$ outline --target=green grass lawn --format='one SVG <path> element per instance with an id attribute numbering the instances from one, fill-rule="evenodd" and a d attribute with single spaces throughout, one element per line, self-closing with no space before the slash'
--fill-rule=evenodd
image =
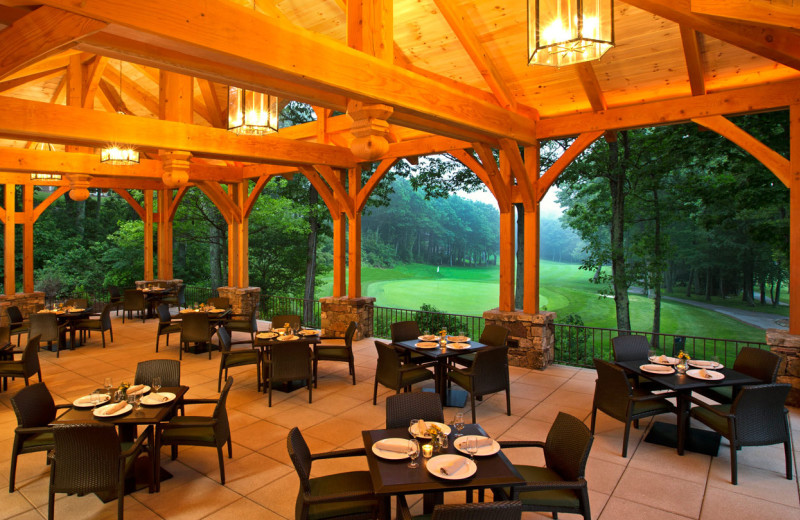
<path id="1" fill-rule="evenodd" d="M 411 309 L 419 309 L 424 302 L 444 312 L 480 316 L 485 310 L 497 307 L 499 296 L 499 267 L 476 268 L 439 267 L 421 264 L 402 264 L 393 269 L 379 269 L 368 267 L 362 268 L 362 294 L 375 298 L 378 306 Z M 616 328 L 614 302 L 612 298 L 602 297 L 597 293 L 598 286 L 590 283 L 591 273 L 578 269 L 577 265 L 544 261 L 540 263 L 541 272 L 540 305 L 543 310 L 555 311 L 561 317 L 571 314 L 579 314 L 587 326 Z M 661 331 L 665 333 L 753 341 L 764 341 L 764 331 L 715 312 L 673 301 L 662 301 Z M 630 298 L 632 326 L 634 330 L 652 330 L 653 302 L 643 296 L 631 294 Z M 323 296 L 331 294 L 331 281 L 329 277 L 316 294 Z M 734 303 L 732 299 L 714 301 L 718 304 Z M 774 310 L 771 306 L 764 309 L 768 312 Z"/>

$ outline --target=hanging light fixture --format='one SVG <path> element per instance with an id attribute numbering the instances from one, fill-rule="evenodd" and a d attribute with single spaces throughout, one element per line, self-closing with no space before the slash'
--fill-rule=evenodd
<path id="1" fill-rule="evenodd" d="M 278 97 L 237 87 L 231 85 L 228 90 L 228 130 L 240 135 L 262 135 L 277 132 L 278 128 L 279 106 Z M 254 0 L 252 9 L 256 10 L 256 5 Z"/>
<path id="2" fill-rule="evenodd" d="M 614 46 L 613 0 L 528 0 L 528 48 L 529 64 L 554 66 L 558 67 L 598 59 L 609 49 Z"/>
<path id="3" fill-rule="evenodd" d="M 31 180 L 52 181 L 60 181 L 62 178 L 61 174 L 53 173 L 36 172 L 30 174 Z M 41 151 L 56 151 L 51 143 L 38 143 L 34 146 L 34 150 Z"/>
<path id="4" fill-rule="evenodd" d="M 117 165 L 132 165 L 140 162 L 139 152 L 131 147 L 122 147 L 114 144 L 101 149 L 101 162 Z M 122 62 L 120 59 L 119 66 L 119 91 L 120 107 L 117 113 L 121 115 L 126 115 L 122 108 Z"/>

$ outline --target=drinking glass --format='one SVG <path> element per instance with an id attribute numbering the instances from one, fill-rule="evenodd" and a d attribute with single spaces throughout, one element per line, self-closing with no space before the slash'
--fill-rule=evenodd
<path id="1" fill-rule="evenodd" d="M 93 407 L 98 407 L 96 406 L 102 402 L 103 402 L 103 394 L 97 393 L 96 391 L 91 394 L 90 399 L 93 403 Z"/>
<path id="2" fill-rule="evenodd" d="M 655 358 L 656 352 L 654 349 L 649 349 L 648 352 L 648 360 L 651 360 Z"/>
<path id="3" fill-rule="evenodd" d="M 419 421 L 419 419 L 412 419 L 411 418 L 410 423 L 409 431 L 412 436 L 417 436 L 419 433 L 417 429 L 417 424 Z"/>
<path id="4" fill-rule="evenodd" d="M 136 395 L 131 393 L 130 393 L 126 395 L 126 399 L 129 405 L 130 404 L 134 409 L 136 406 Z"/>
<path id="5" fill-rule="evenodd" d="M 719 366 L 720 360 L 719 362 L 719 357 L 716 355 L 712 355 L 710 358 L 710 360 L 714 365 L 715 366 L 711 368 L 716 368 Z"/>
<path id="6" fill-rule="evenodd" d="M 457 432 L 454 436 L 456 438 L 461 436 L 461 431 L 464 427 L 464 420 L 463 413 L 459 412 L 455 414 L 453 421 L 453 425 Z"/>
<path id="7" fill-rule="evenodd" d="M 152 378 L 152 384 L 155 391 L 155 394 L 158 394 L 159 390 L 160 390 L 162 385 L 161 381 L 161 377 L 157 376 Z"/>
<path id="8" fill-rule="evenodd" d="M 410 460 L 408 464 L 408 468 L 415 468 L 419 465 L 416 461 L 419 454 L 420 448 L 418 441 L 415 439 L 409 439 L 407 447 L 407 455 L 409 456 Z"/>
<path id="9" fill-rule="evenodd" d="M 199 306 L 199 305 L 196 301 L 193 305 L 193 309 L 196 311 L 198 310 Z"/>
<path id="10" fill-rule="evenodd" d="M 466 447 L 467 451 L 470 455 L 471 459 L 473 459 L 478 450 L 478 445 L 477 447 L 478 440 L 476 436 L 472 436 L 467 438 L 466 443 Z"/>
<path id="11" fill-rule="evenodd" d="M 112 381 L 112 377 L 105 377 L 104 380 L 104 386 L 106 390 L 110 397 L 111 395 Z"/>

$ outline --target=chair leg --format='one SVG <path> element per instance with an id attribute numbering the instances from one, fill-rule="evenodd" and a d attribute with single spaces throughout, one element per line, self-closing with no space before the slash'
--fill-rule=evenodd
<path id="1" fill-rule="evenodd" d="M 270 377 L 268 383 L 268 406 L 271 407 L 272 403 L 272 377 Z"/>
<path id="2" fill-rule="evenodd" d="M 373 401 L 373 405 L 376 405 L 377 392 L 378 384 L 377 376 L 376 376 L 374 384 Z"/>
<path id="3" fill-rule="evenodd" d="M 51 483 L 51 488 L 49 492 L 48 505 L 48 520 L 53 520 L 54 518 L 55 495 L 55 494 L 52 490 L 52 485 Z"/>
<path id="4" fill-rule="evenodd" d="M 112 344 L 114 340 L 113 339 L 113 331 L 110 327 L 109 331 L 110 337 L 110 341 Z"/>
<path id="5" fill-rule="evenodd" d="M 227 443 L 228 443 L 228 454 L 229 458 L 232 458 L 232 441 L 229 436 Z"/>
<path id="6" fill-rule="evenodd" d="M 218 394 L 220 391 L 221 387 L 221 383 L 223 368 L 221 365 L 219 369 L 218 382 Z M 226 371 L 226 380 L 227 378 L 227 368 Z"/>
<path id="7" fill-rule="evenodd" d="M 731 459 L 731 479 L 733 485 L 738 485 L 738 475 L 737 452 L 736 443 L 733 439 L 729 439 L 731 445 L 730 449 L 731 453 L 730 457 Z"/>
<path id="8" fill-rule="evenodd" d="M 470 395 L 471 400 L 472 416 L 472 423 L 476 425 L 476 419 L 475 398 L 475 394 L 471 390 Z"/>
<path id="9" fill-rule="evenodd" d="M 156 348 L 155 350 L 157 354 L 159 351 L 159 344 L 160 336 L 158 333 L 157 336 Z"/>
<path id="10" fill-rule="evenodd" d="M 222 448 L 223 447 L 219 446 L 217 448 L 220 468 L 221 484 L 225 486 L 225 477 L 224 460 Z"/>
<path id="11" fill-rule="evenodd" d="M 507 407 L 507 416 L 510 416 L 511 414 L 510 394 L 510 390 L 508 386 L 505 391 L 506 395 Z"/>
<path id="12" fill-rule="evenodd" d="M 9 493 L 13 493 L 15 489 L 15 476 L 17 459 L 19 448 L 16 438 L 14 444 L 12 451 L 12 455 L 10 468 L 9 485 Z"/>
<path id="13" fill-rule="evenodd" d="M 785 453 L 786 469 L 786 477 L 788 480 L 792 480 L 792 462 L 791 443 L 788 439 L 784 444 Z"/>
<path id="14" fill-rule="evenodd" d="M 312 402 L 312 382 L 311 377 L 309 377 L 308 382 L 308 394 L 309 404 L 313 403 Z"/>
<path id="15" fill-rule="evenodd" d="M 353 386 L 354 385 L 356 385 L 356 379 L 354 365 L 354 360 L 351 355 L 351 357 L 349 363 L 350 367 L 350 371 L 352 375 Z"/>
<path id="16" fill-rule="evenodd" d="M 171 459 L 173 460 L 177 459 L 178 453 L 178 446 L 173 444 L 172 446 L 171 444 Z"/>
<path id="17" fill-rule="evenodd" d="M 124 494 L 125 496 L 124 487 L 124 478 L 121 478 L 118 487 L 118 520 L 124 520 Z"/>
<path id="18" fill-rule="evenodd" d="M 315 358 L 313 361 L 313 384 L 316 389 L 317 386 L 317 378 L 318 360 Z"/>
<path id="19" fill-rule="evenodd" d="M 101 331 L 102 341 L 102 348 L 106 348 L 105 339 L 105 331 Z"/>
<path id="20" fill-rule="evenodd" d="M 591 417 L 591 421 L 590 432 L 593 436 L 595 431 L 596 419 L 597 409 L 595 405 L 593 405 L 592 410 Z"/>
<path id="21" fill-rule="evenodd" d="M 626 420 L 625 425 L 623 441 L 622 452 L 622 457 L 625 458 L 627 457 L 628 440 L 629 438 L 631 422 L 630 420 Z"/>

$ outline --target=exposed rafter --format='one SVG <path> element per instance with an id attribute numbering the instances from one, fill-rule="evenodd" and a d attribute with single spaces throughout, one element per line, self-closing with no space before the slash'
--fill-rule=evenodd
<path id="1" fill-rule="evenodd" d="M 697 31 L 680 24 L 680 30 L 684 56 L 686 63 L 692 95 L 697 96 L 706 94 L 706 89 L 704 75 L 704 71 Z"/>

